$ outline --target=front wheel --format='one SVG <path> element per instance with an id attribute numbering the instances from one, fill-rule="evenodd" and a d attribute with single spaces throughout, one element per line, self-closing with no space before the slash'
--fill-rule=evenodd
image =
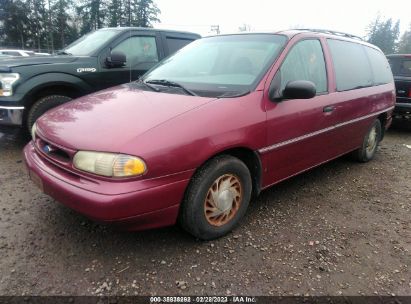
<path id="1" fill-rule="evenodd" d="M 361 162 L 367 162 L 373 159 L 377 150 L 377 147 L 382 137 L 382 132 L 380 120 L 376 119 L 368 131 L 364 138 L 362 146 L 354 152 L 354 155 L 357 160 Z"/>
<path id="2" fill-rule="evenodd" d="M 214 158 L 206 163 L 193 177 L 188 188 L 180 211 L 179 220 L 183 228 L 191 234 L 200 239 L 207 240 L 218 238 L 230 232 L 239 222 L 246 212 L 251 197 L 252 185 L 250 173 L 246 165 L 241 161 L 233 156 L 223 155 Z"/>
<path id="3" fill-rule="evenodd" d="M 27 125 L 29 133 L 31 133 L 32 126 L 39 117 L 49 110 L 71 100 L 72 98 L 62 95 L 50 95 L 41 98 L 34 103 L 32 107 L 31 107 L 27 116 Z"/>

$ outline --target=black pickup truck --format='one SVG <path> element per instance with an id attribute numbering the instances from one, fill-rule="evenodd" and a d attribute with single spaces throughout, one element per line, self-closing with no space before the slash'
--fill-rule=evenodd
<path id="1" fill-rule="evenodd" d="M 394 77 L 396 89 L 396 95 L 397 95 L 395 108 L 394 113 L 394 118 L 403 118 L 411 120 L 411 54 L 396 54 L 392 55 L 387 55 Z"/>
<path id="2" fill-rule="evenodd" d="M 106 28 L 95 31 L 84 36 L 53 56 L 8 58 L 0 59 L 0 125 L 25 125 L 30 129 L 37 118 L 48 110 L 77 97 L 109 87 L 136 80 L 159 61 L 200 37 L 198 34 L 145 28 Z"/>

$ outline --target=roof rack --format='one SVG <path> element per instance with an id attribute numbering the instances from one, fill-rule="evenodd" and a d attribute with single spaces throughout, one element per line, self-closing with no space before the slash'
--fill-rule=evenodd
<path id="1" fill-rule="evenodd" d="M 363 41 L 364 41 L 364 39 L 358 36 L 342 32 L 332 30 L 320 29 L 298 28 L 300 29 L 294 29 L 292 30 L 306 31 L 322 33 L 335 35 L 350 38 L 357 39 Z"/>

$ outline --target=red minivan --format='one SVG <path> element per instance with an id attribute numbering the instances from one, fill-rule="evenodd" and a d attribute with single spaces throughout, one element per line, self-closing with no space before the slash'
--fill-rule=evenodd
<path id="1" fill-rule="evenodd" d="M 395 89 L 390 67 L 383 53 L 376 47 L 346 34 L 315 30 L 292 30 L 266 34 L 243 34 L 214 36 L 195 41 L 160 63 L 138 81 L 91 94 L 52 110 L 38 119 L 33 129 L 33 140 L 24 148 L 24 155 L 31 179 L 47 194 L 73 209 L 97 221 L 116 224 L 128 230 L 136 230 L 172 225 L 178 221 L 188 232 L 201 239 L 213 239 L 226 234 L 241 221 L 252 198 L 262 190 L 283 180 L 345 154 L 352 152 L 361 163 L 371 160 L 392 119 L 391 115 L 395 104 Z"/>

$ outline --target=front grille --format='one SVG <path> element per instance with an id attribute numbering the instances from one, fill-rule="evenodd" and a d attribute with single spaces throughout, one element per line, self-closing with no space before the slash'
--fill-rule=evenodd
<path id="1" fill-rule="evenodd" d="M 36 150 L 38 151 L 41 156 L 56 164 L 60 165 L 60 167 L 64 167 L 69 170 L 71 169 L 72 158 L 73 158 L 75 151 L 62 147 L 51 142 L 41 137 L 37 136 L 35 143 Z"/>

